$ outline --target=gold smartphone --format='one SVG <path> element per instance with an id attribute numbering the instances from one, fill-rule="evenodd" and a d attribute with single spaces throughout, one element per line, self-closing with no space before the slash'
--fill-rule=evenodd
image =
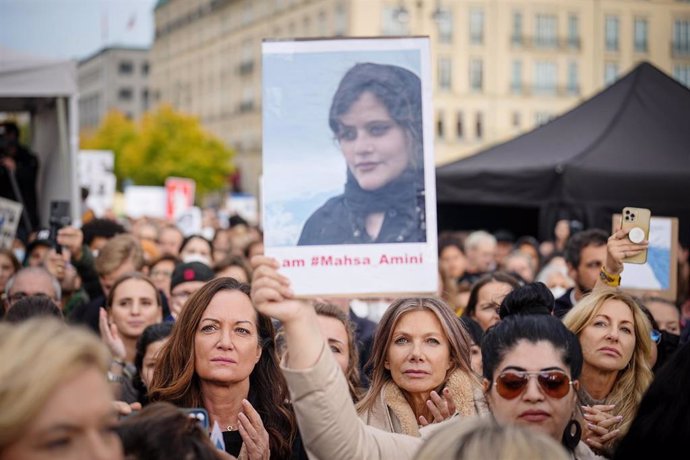
<path id="1" fill-rule="evenodd" d="M 628 237 L 633 243 L 638 243 L 644 240 L 649 240 L 649 234 L 651 215 L 651 210 L 644 208 L 630 207 L 626 207 L 622 209 L 621 222 L 621 229 L 630 230 Z M 644 264 L 647 260 L 648 251 L 646 248 L 644 251 L 634 256 L 623 259 L 624 263 Z"/>

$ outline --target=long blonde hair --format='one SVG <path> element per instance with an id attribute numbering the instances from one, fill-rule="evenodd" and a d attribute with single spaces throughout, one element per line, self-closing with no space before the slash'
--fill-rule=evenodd
<path id="1" fill-rule="evenodd" d="M 603 289 L 594 291 L 585 297 L 573 307 L 563 319 L 564 324 L 579 337 L 584 328 L 590 324 L 601 309 L 604 303 L 609 300 L 617 300 L 626 304 L 630 309 L 633 315 L 635 338 L 635 345 L 631 359 L 627 366 L 619 372 L 611 392 L 605 399 L 605 404 L 615 404 L 616 415 L 621 415 L 623 419 L 619 426 L 622 434 L 626 433 L 635 415 L 643 395 L 651 383 L 653 375 L 649 365 L 652 344 L 650 335 L 651 327 L 646 316 L 632 297 L 625 293 L 616 289 Z M 611 448 L 615 441 L 611 441 L 604 446 Z"/>
<path id="2" fill-rule="evenodd" d="M 20 437 L 30 423 L 35 419 L 59 384 L 86 369 L 93 367 L 102 373 L 104 380 L 111 360 L 110 353 L 95 335 L 82 328 L 68 325 L 56 319 L 43 317 L 12 325 L 0 324 L 0 406 L 0 453 Z"/>
<path id="3" fill-rule="evenodd" d="M 446 374 L 446 379 L 456 369 L 462 370 L 469 376 L 473 376 L 469 357 L 471 340 L 453 312 L 442 300 L 434 298 L 401 298 L 396 300 L 389 306 L 378 325 L 368 366 L 372 369 L 371 384 L 367 393 L 357 405 L 357 409 L 359 413 L 365 412 L 373 407 L 385 384 L 393 380 L 390 371 L 386 369 L 384 364 L 389 346 L 392 340 L 394 329 L 402 316 L 412 311 L 430 311 L 437 317 L 447 338 L 452 366 Z"/>

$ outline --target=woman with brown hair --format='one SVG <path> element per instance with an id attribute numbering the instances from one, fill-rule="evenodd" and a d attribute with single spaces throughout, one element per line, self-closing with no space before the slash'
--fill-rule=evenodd
<path id="1" fill-rule="evenodd" d="M 476 321 L 482 328 L 484 332 L 500 321 L 499 310 L 500 305 L 503 299 L 506 295 L 519 286 L 518 280 L 510 274 L 500 271 L 487 274 L 478 279 L 472 287 L 467 305 L 462 314 Z"/>
<path id="2" fill-rule="evenodd" d="M 367 393 L 357 406 L 361 418 L 368 424 L 387 431 L 419 436 L 419 427 L 434 421 L 440 421 L 454 414 L 456 410 L 463 416 L 472 416 L 486 410 L 479 381 L 471 370 L 469 357 L 470 341 L 451 309 L 438 298 L 401 298 L 392 303 L 380 321 L 374 341 L 370 363 L 372 370 L 371 385 Z"/>
<path id="3" fill-rule="evenodd" d="M 227 452 L 240 458 L 268 458 L 270 449 L 271 458 L 306 458 L 298 433 L 294 415 L 289 404 L 287 386 L 278 366 L 274 342 L 274 330 L 270 318 L 256 312 L 249 297 L 249 286 L 230 278 L 220 278 L 208 282 L 189 298 L 176 323 L 168 342 L 161 351 L 149 390 L 150 401 L 168 401 L 180 407 L 192 408 L 203 407 L 208 411 L 211 424 L 217 423 L 221 428 Z"/>

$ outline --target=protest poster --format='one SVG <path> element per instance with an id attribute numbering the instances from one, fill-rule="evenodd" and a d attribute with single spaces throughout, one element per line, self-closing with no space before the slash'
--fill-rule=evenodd
<path id="1" fill-rule="evenodd" d="M 294 292 L 301 296 L 390 296 L 434 293 L 438 285 L 436 226 L 435 177 L 432 122 L 429 38 L 353 38 L 347 39 L 268 41 L 263 42 L 263 147 L 262 214 L 266 254 L 277 259 L 281 265 L 281 273 L 290 278 Z"/>
<path id="2" fill-rule="evenodd" d="M 621 277 L 621 289 L 638 296 L 650 295 L 659 296 L 675 302 L 677 293 L 678 227 L 678 219 L 674 217 L 666 217 L 652 216 L 650 221 L 649 242 L 647 260 L 645 264 L 624 263 L 624 271 Z M 617 230 L 620 226 L 621 214 L 614 214 L 612 231 Z"/>
<path id="3" fill-rule="evenodd" d="M 195 194 L 195 181 L 192 179 L 176 177 L 168 177 L 165 182 L 166 196 L 166 216 L 168 220 L 175 220 L 179 214 L 194 206 Z"/>
<path id="4" fill-rule="evenodd" d="M 5 249 L 11 249 L 14 241 L 18 225 L 21 218 L 22 206 L 20 203 L 3 198 L 0 198 L 0 248 Z"/>
<path id="5" fill-rule="evenodd" d="M 89 192 L 88 197 L 86 202 L 88 207 L 93 210 L 96 217 L 103 217 L 108 210 L 112 210 L 114 206 L 114 200 L 116 189 L 116 177 L 114 173 L 114 152 L 106 150 L 80 150 L 78 157 L 78 174 L 80 186 L 87 188 Z"/>
<path id="6" fill-rule="evenodd" d="M 124 190 L 125 206 L 125 214 L 131 218 L 149 217 L 158 218 L 165 218 L 166 202 L 167 195 L 165 187 L 155 186 L 129 186 Z"/>

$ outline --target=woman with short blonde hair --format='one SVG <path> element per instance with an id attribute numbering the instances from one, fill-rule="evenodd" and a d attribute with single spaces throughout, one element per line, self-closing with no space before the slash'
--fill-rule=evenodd
<path id="1" fill-rule="evenodd" d="M 94 335 L 83 329 L 67 325 L 57 319 L 37 318 L 14 326 L 0 325 L 0 426 L 0 456 L 4 459 L 20 458 L 24 459 L 43 458 L 68 458 L 77 453 L 96 459 L 122 458 L 122 449 L 118 436 L 111 430 L 118 420 L 112 405 L 112 393 L 105 378 L 111 359 L 107 349 Z M 63 429 L 66 424 L 71 429 Z"/>

